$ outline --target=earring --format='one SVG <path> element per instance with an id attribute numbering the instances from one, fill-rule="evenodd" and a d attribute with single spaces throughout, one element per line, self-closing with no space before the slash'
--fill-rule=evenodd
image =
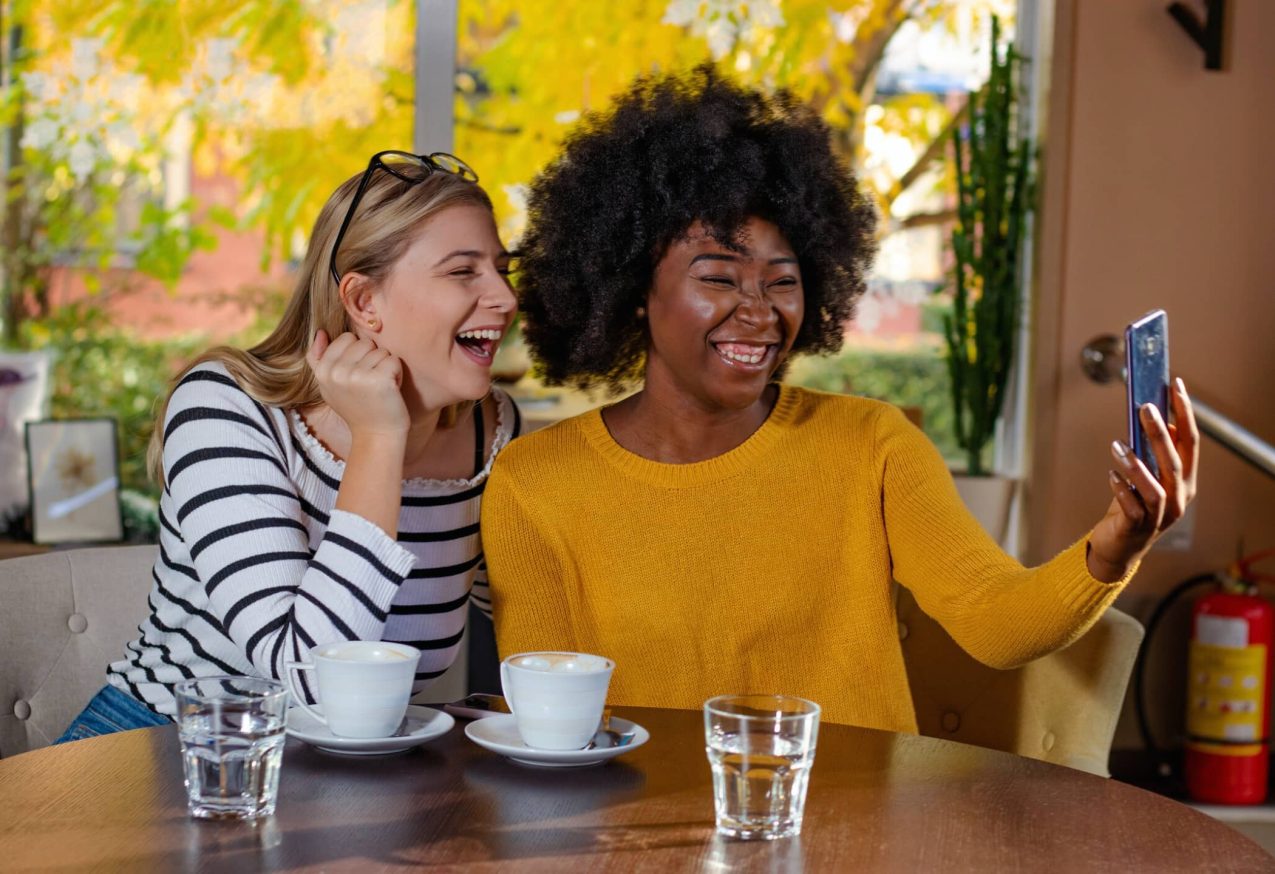
<path id="1" fill-rule="evenodd" d="M 647 313 L 645 307 L 639 306 L 636 310 L 636 317 L 640 320 L 646 318 Z"/>
<path id="2" fill-rule="evenodd" d="M 379 321 L 375 318 L 369 318 L 367 322 L 368 329 L 375 330 L 379 327 Z"/>

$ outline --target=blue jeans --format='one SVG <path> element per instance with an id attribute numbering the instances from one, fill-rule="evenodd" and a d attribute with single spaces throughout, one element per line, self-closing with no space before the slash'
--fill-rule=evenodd
<path id="1" fill-rule="evenodd" d="M 171 719 L 153 712 L 145 705 L 123 692 L 108 684 L 102 688 L 59 738 L 53 744 L 59 744 L 133 729 L 160 726 L 171 724 Z"/>

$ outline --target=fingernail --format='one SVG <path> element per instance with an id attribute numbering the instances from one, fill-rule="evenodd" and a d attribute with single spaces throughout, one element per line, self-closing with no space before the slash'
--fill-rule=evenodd
<path id="1" fill-rule="evenodd" d="M 1122 441 L 1116 440 L 1112 442 L 1112 450 L 1114 454 L 1124 465 L 1128 466 L 1130 463 L 1128 455 L 1128 448 L 1124 445 Z"/>
<path id="2" fill-rule="evenodd" d="M 1153 420 L 1157 420 L 1161 417 L 1158 409 L 1153 403 L 1147 403 L 1141 406 L 1141 413 Z"/>
<path id="3" fill-rule="evenodd" d="M 1121 484 L 1121 479 L 1117 473 L 1113 470 L 1109 470 L 1109 481 L 1113 486 L 1117 486 Z"/>
<path id="4" fill-rule="evenodd" d="M 1177 391 L 1181 394 L 1185 396 L 1187 392 L 1183 379 L 1179 377 L 1175 379 L 1175 384 Z"/>

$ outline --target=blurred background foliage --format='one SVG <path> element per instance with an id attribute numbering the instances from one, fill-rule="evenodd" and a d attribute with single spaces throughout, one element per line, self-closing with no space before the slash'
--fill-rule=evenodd
<path id="1" fill-rule="evenodd" d="M 215 250 L 223 233 L 256 234 L 261 266 L 293 263 L 327 194 L 382 148 L 411 148 L 414 111 L 415 4 L 409 0 L 171 0 L 8 0 L 0 29 L 21 37 L 3 57 L 0 127 L 8 138 L 4 172 L 3 321 L 6 346 L 55 353 L 51 412 L 55 417 L 110 416 L 119 422 L 122 479 L 130 494 L 125 511 L 146 525 L 146 498 L 157 493 L 143 470 L 155 404 L 180 366 L 213 341 L 251 345 L 272 327 L 290 290 L 285 280 L 223 290 L 224 297 L 254 314 L 250 324 L 229 330 L 214 322 L 167 333 L 117 319 L 115 307 L 141 279 L 165 285 L 177 296 L 192 258 Z M 552 157 L 580 114 L 602 107 L 639 72 L 690 66 L 712 57 L 730 74 L 759 87 L 789 87 L 817 107 L 834 131 L 835 144 L 878 202 L 885 238 L 948 221 L 951 178 L 943 147 L 962 105 L 934 89 L 882 88 L 885 50 L 904 28 L 959 35 L 972 47 L 992 13 L 1013 14 L 1013 0 L 756 0 L 728 3 L 687 0 L 612 0 L 606 4 L 551 0 L 459 0 L 455 151 L 479 169 L 510 239 L 522 228 L 522 187 Z M 921 302 L 921 322 L 908 337 L 883 339 L 853 334 L 841 358 L 797 362 L 790 379 L 827 390 L 855 392 L 923 409 L 926 432 L 953 458 L 947 378 L 936 342 L 942 297 Z M 217 202 L 171 196 L 174 143 L 186 156 L 186 175 L 233 182 L 232 196 Z M 59 283 L 69 272 L 84 289 L 78 296 L 59 293 Z M 942 281 L 931 274 L 924 295 Z"/>
<path id="2" fill-rule="evenodd" d="M 55 308 L 48 317 L 26 320 L 22 325 L 22 345 L 51 353 L 51 418 L 113 418 L 117 424 L 121 489 L 121 503 L 126 540 L 134 542 L 157 542 L 158 535 L 157 499 L 161 487 L 150 479 L 146 466 L 147 450 L 155 424 L 155 412 L 171 386 L 171 379 L 191 360 L 209 346 L 209 335 L 202 332 L 157 338 L 147 337 L 133 328 L 112 324 L 93 300 L 74 302 Z M 287 297 L 272 289 L 258 289 L 257 294 L 258 315 L 250 328 L 226 340 L 233 345 L 248 346 L 263 338 L 278 320 Z M 21 533 L 21 528 L 10 523 L 11 533 Z"/>

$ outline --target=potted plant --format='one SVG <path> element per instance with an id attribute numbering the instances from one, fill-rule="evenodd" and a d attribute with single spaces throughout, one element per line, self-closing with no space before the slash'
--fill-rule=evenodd
<path id="1" fill-rule="evenodd" d="M 958 476 L 958 487 L 967 503 L 997 541 L 1003 539 L 1015 482 L 1004 477 L 991 477 L 984 458 L 1003 410 L 1019 330 L 1023 232 L 1033 199 L 1032 147 L 1020 133 L 1018 75 L 1021 60 L 1012 43 L 1001 48 L 999 21 L 993 17 L 990 74 L 985 87 L 969 96 L 965 121 L 953 130 L 953 154 L 957 191 L 957 218 L 951 237 L 954 259 L 951 313 L 943 316 L 954 416 L 955 437 L 967 460 L 966 476 Z"/>

